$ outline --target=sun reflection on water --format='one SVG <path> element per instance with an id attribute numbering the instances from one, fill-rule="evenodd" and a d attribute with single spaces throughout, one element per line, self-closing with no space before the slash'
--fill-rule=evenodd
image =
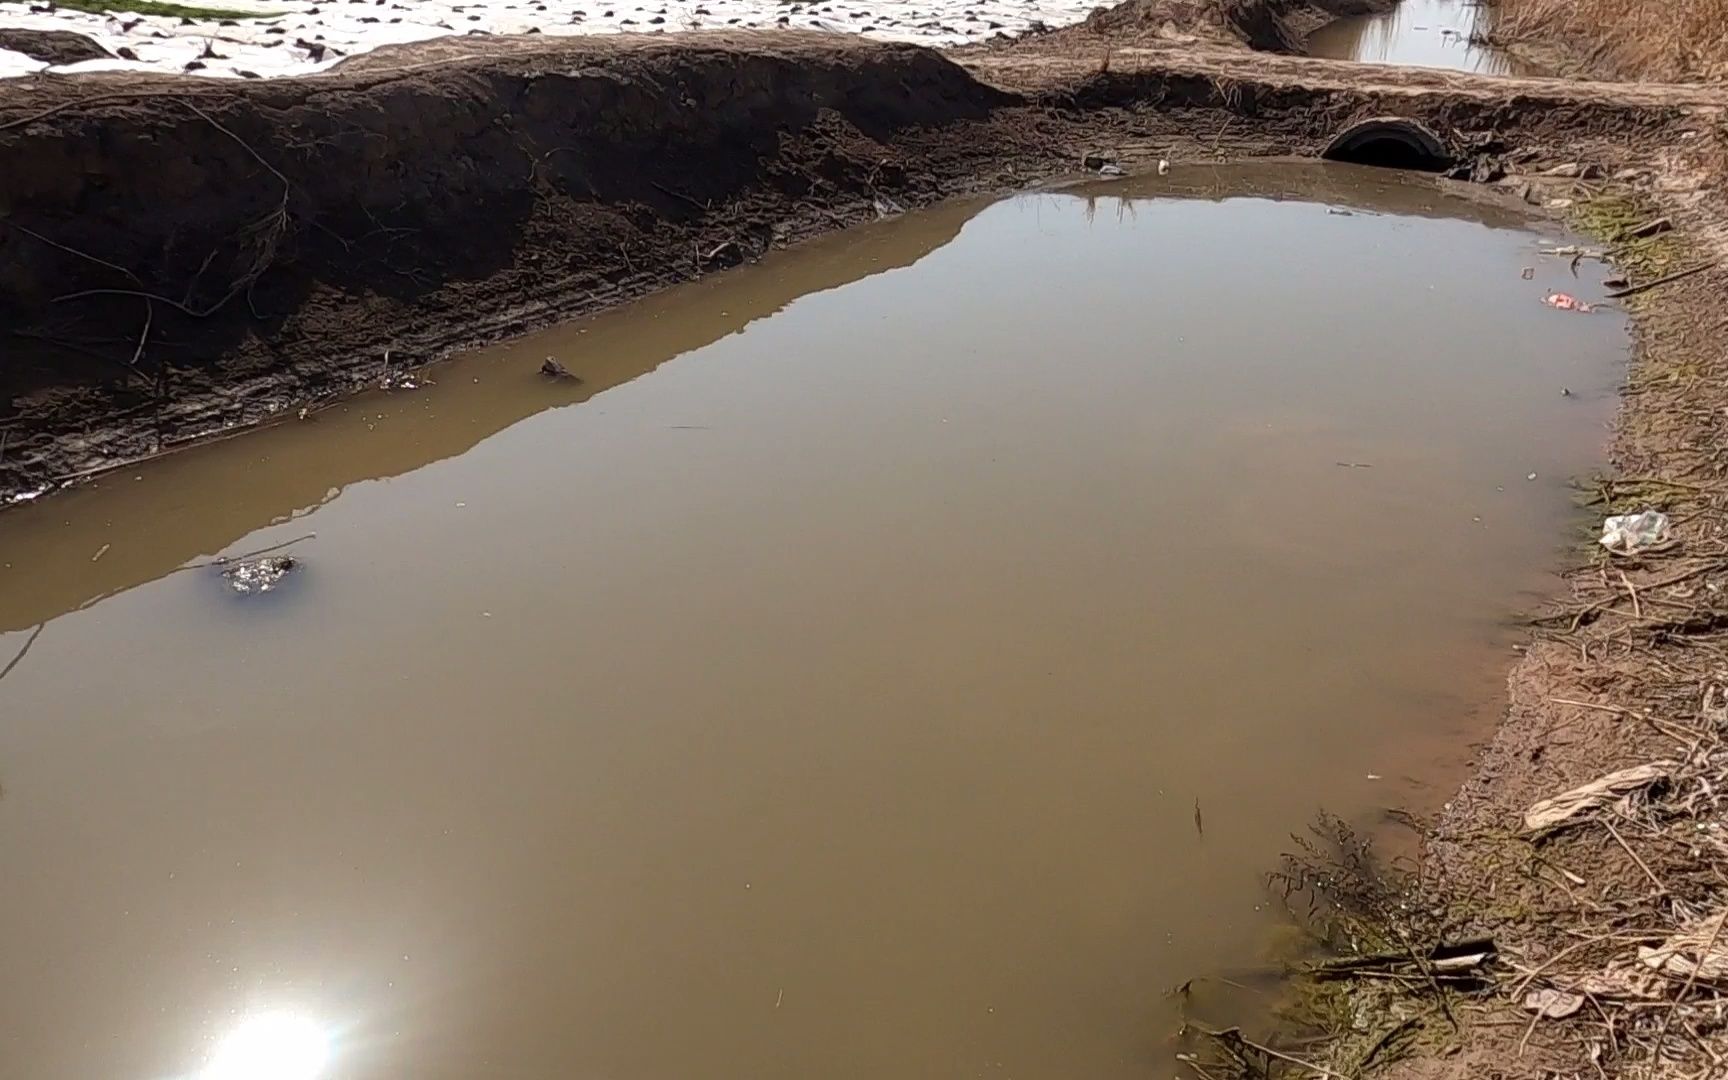
<path id="1" fill-rule="evenodd" d="M 249 1014 L 218 1042 L 205 1069 L 198 1076 L 198 1080 L 317 1080 L 322 1074 L 330 1053 L 330 1038 L 327 1031 L 308 1017 L 294 1012 L 275 1010 Z"/>

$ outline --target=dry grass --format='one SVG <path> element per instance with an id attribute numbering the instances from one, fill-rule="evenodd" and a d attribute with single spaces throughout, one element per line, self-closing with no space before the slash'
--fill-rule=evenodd
<path id="1" fill-rule="evenodd" d="M 1576 58 L 1582 74 L 1646 81 L 1728 81 L 1728 0 L 1498 0 L 1490 39 L 1502 43 L 1522 43 L 1555 48 Z"/>

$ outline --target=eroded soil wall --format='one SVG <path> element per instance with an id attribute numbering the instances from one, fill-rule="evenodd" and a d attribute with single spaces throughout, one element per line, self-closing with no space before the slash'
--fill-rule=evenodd
<path id="1" fill-rule="evenodd" d="M 155 413 L 164 399 L 177 405 L 168 431 L 138 429 L 108 453 L 135 454 L 201 427 L 245 418 L 249 396 L 266 405 L 327 392 L 349 374 L 327 356 L 346 350 L 357 364 L 413 363 L 430 359 L 422 329 L 440 321 L 466 334 L 487 321 L 506 327 L 551 294 L 595 301 L 619 292 L 633 275 L 716 269 L 758 254 L 772 243 L 777 216 L 731 205 L 748 192 L 763 200 L 816 200 L 873 189 L 915 190 L 926 181 L 859 150 L 908 130 L 982 118 L 1012 100 L 927 48 L 817 43 L 794 36 L 771 43 L 574 43 L 439 59 L 435 49 L 370 57 L 348 76 L 219 86 L 172 79 L 42 80 L 6 98 L 0 129 L 0 324 L 6 329 L 0 385 L 14 432 L 4 464 L 28 470 L 45 433 L 93 410 Z M 281 385 L 247 389 L 244 377 L 265 372 Z"/>

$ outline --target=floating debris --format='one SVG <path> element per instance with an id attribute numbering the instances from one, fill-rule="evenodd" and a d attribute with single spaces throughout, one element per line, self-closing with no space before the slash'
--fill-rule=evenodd
<path id="1" fill-rule="evenodd" d="M 879 221 L 885 219 L 903 214 L 906 212 L 904 207 L 894 200 L 883 196 L 876 196 L 872 201 L 872 207 Z"/>
<path id="2" fill-rule="evenodd" d="M 1545 256 L 1560 257 L 1587 258 L 1601 260 L 1604 256 L 1604 252 L 1598 249 L 1583 247 L 1576 245 L 1566 245 L 1543 249 L 1538 253 Z"/>
<path id="3" fill-rule="evenodd" d="M 583 381 L 555 358 L 547 356 L 539 370 L 542 375 L 552 379 L 567 380 L 579 383 Z"/>
<path id="4" fill-rule="evenodd" d="M 232 589 L 238 594 L 247 595 L 272 591 L 289 574 L 299 567 L 301 561 L 290 555 L 274 555 L 238 563 L 224 570 L 223 575 Z"/>
<path id="5" fill-rule="evenodd" d="M 416 373 L 404 370 L 400 371 L 391 370 L 381 379 L 379 388 L 385 391 L 413 391 L 427 385 L 432 385 L 432 381 Z"/>
<path id="6" fill-rule="evenodd" d="M 1584 313 L 1590 313 L 1594 310 L 1592 305 L 1568 294 L 1559 292 L 1550 292 L 1543 299 L 1543 303 L 1560 310 Z"/>

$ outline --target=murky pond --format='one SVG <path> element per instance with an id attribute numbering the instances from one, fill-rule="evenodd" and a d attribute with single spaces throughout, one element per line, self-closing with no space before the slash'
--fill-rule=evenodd
<path id="1" fill-rule="evenodd" d="M 1339 19 L 1314 32 L 1307 41 L 1307 51 L 1312 56 L 1377 63 L 1460 70 L 1485 74 L 1529 75 L 1538 73 L 1526 69 L 1504 51 L 1481 43 L 1478 31 L 1486 31 L 1493 16 L 1492 8 L 1478 0 L 1403 0 L 1387 12 Z"/>
<path id="2" fill-rule="evenodd" d="M 1550 286 L 1595 297 L 1515 214 L 1386 172 L 1316 165 L 1206 171 L 938 209 L 857 231 L 437 369 L 421 391 L 368 396 L 297 422 L 179 455 L 0 517 L 0 666 L 26 648 L 0 686 L 0 1076 L 45 1080 L 327 1076 L 353 1080 L 937 1076 L 1139 1078 L 1167 1075 L 1178 981 L 1262 967 L 1275 923 L 1260 878 L 1319 807 L 1370 822 L 1379 806 L 1438 804 L 1493 714 L 1516 609 L 1547 589 L 1578 524 L 1565 481 L 1595 464 L 1623 354 L 1619 317 L 1556 312 L 1538 302 Z M 305 537 L 278 589 L 240 597 L 208 560 Z M 546 381 L 536 369 L 551 354 L 586 381 Z"/>

